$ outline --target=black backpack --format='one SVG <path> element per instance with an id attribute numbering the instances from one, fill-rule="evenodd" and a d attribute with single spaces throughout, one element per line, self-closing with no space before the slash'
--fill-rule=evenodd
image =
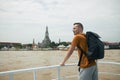
<path id="1" fill-rule="evenodd" d="M 80 46 L 77 46 L 79 50 L 80 48 L 81 52 L 81 53 L 78 65 L 80 65 L 81 59 L 83 54 L 85 54 L 85 55 L 88 59 L 89 60 L 87 61 L 100 59 L 104 58 L 104 46 L 103 42 L 99 39 L 101 37 L 99 35 L 93 32 L 89 32 L 91 31 L 87 32 L 86 31 L 86 36 L 88 47 L 88 53 L 87 53 L 84 51 L 83 50 Z"/>

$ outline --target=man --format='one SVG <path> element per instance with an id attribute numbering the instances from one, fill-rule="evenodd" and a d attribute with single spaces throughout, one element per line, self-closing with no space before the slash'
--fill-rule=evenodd
<path id="1" fill-rule="evenodd" d="M 78 65 L 80 69 L 79 70 L 79 80 L 98 80 L 98 73 L 97 66 L 95 60 L 88 61 L 87 57 L 83 54 L 82 53 L 81 50 L 78 49 L 78 55 L 80 59 L 81 53 L 82 55 L 80 65 Z M 88 50 L 87 43 L 85 35 L 83 32 L 83 25 L 80 23 L 74 23 L 73 25 L 73 29 L 74 37 L 71 43 L 71 46 L 68 51 L 64 59 L 60 64 L 62 66 L 64 66 L 66 61 L 67 61 L 72 54 L 75 48 L 75 47 L 80 46 L 86 53 Z"/>

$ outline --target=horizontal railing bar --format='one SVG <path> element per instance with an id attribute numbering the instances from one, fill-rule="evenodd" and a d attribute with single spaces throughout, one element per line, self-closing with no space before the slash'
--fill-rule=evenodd
<path id="1" fill-rule="evenodd" d="M 107 72 L 97 72 L 100 74 L 111 75 L 120 76 L 120 74 Z M 62 79 L 66 78 L 64 79 L 70 78 L 74 78 L 78 76 L 79 75 L 73 75 L 69 76 L 65 76 L 60 78 Z M 57 80 L 57 78 L 54 79 Z"/>
<path id="2" fill-rule="evenodd" d="M 113 73 L 109 72 L 99 72 L 99 74 L 101 74 L 112 75 L 120 76 L 120 74 Z"/>
<path id="3" fill-rule="evenodd" d="M 120 65 L 120 63 L 118 62 L 114 62 L 102 61 L 98 61 L 98 63 L 103 64 L 109 64 Z"/>
<path id="4" fill-rule="evenodd" d="M 60 65 L 54 65 L 52 66 L 48 66 L 38 67 L 32 68 L 22 69 L 9 71 L 0 72 L 0 75 L 7 75 L 11 73 L 25 72 L 30 72 L 36 70 L 40 70 L 47 69 L 60 67 Z M 98 61 L 98 63 L 103 64 L 111 64 L 120 65 L 120 63 L 116 62 L 111 62 L 103 61 L 105 62 L 101 61 Z M 73 64 L 67 64 L 64 66 L 74 66 L 78 64 L 75 63 L 71 63 Z"/>
<path id="5" fill-rule="evenodd" d="M 9 71 L 0 72 L 0 75 L 6 75 L 12 73 L 25 72 L 30 72 L 36 70 L 40 70 L 53 68 L 56 68 L 60 65 L 52 65 L 54 66 L 50 66 L 38 67 L 32 68 L 22 69 Z"/>

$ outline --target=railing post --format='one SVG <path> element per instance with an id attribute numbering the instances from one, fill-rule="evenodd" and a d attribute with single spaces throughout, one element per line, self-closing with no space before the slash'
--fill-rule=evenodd
<path id="1" fill-rule="evenodd" d="M 9 80 L 14 80 L 13 75 L 13 73 L 10 73 L 9 76 Z"/>
<path id="2" fill-rule="evenodd" d="M 34 70 L 33 73 L 34 80 L 37 80 L 36 70 Z"/>
<path id="3" fill-rule="evenodd" d="M 60 66 L 58 66 L 57 69 L 57 80 L 60 80 Z"/>

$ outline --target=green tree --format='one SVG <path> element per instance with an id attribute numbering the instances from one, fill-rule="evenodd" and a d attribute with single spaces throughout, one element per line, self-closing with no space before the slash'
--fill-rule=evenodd
<path id="1" fill-rule="evenodd" d="M 66 42 L 60 42 L 59 45 L 69 46 L 68 45 L 70 44 Z"/>
<path id="2" fill-rule="evenodd" d="M 54 42 L 55 41 L 51 42 L 49 46 L 52 48 L 54 48 L 58 45 Z"/>
<path id="3" fill-rule="evenodd" d="M 15 44 L 14 47 L 17 48 L 21 49 L 22 48 L 22 44 Z"/>
<path id="4" fill-rule="evenodd" d="M 4 45 L 0 45 L 0 49 L 4 47 Z"/>

